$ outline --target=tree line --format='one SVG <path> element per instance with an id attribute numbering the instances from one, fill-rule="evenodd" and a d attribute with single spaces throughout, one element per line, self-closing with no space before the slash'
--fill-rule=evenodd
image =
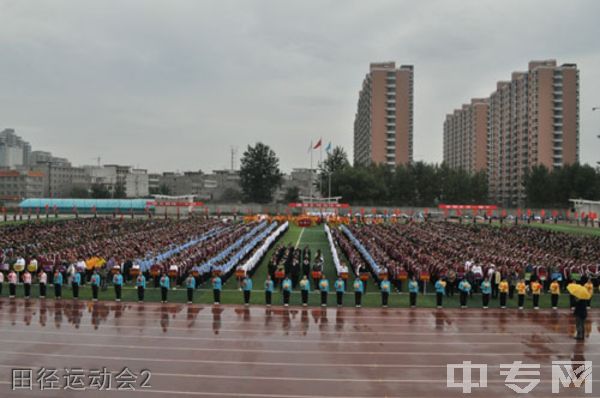
<path id="1" fill-rule="evenodd" d="M 343 202 L 364 205 L 401 206 L 434 206 L 440 203 L 455 204 L 490 204 L 486 173 L 482 172 L 472 174 L 460 169 L 453 169 L 444 164 L 438 165 L 421 161 L 393 167 L 373 164 L 367 166 L 351 165 L 343 148 L 338 146 L 333 149 L 319 167 L 315 189 L 321 189 L 322 196 L 341 196 Z M 525 175 L 524 184 L 526 196 L 526 206 L 540 208 L 565 208 L 570 206 L 569 199 L 580 198 L 591 200 L 600 200 L 600 171 L 589 165 L 572 164 L 550 170 L 544 166 L 535 166 Z M 282 174 L 279 168 L 279 160 L 274 151 L 264 144 L 258 143 L 255 147 L 249 146 L 242 159 L 241 180 L 244 202 L 267 203 L 272 202 L 275 191 L 282 183 Z M 285 195 L 286 200 L 295 201 L 298 195 L 298 188 L 291 188 Z"/>
<path id="2" fill-rule="evenodd" d="M 319 178 L 323 179 L 321 194 L 325 196 L 329 194 L 329 177 L 331 173 L 331 196 L 341 196 L 344 202 L 368 205 L 407 206 L 432 206 L 440 203 L 457 204 L 478 204 L 487 203 L 488 199 L 487 180 L 484 172 L 471 175 L 463 170 L 451 169 L 444 164 L 440 165 L 427 163 L 420 161 L 411 164 L 399 165 L 392 167 L 382 164 L 372 164 L 367 166 L 355 165 L 351 166 L 342 147 L 335 147 L 320 167 Z"/>
<path id="3" fill-rule="evenodd" d="M 600 200 L 600 171 L 589 165 L 572 164 L 550 170 L 544 166 L 535 166 L 526 174 L 524 183 L 527 200 L 527 206 L 541 208 L 559 207 L 560 208 L 570 207 L 569 199 L 577 199 Z"/>

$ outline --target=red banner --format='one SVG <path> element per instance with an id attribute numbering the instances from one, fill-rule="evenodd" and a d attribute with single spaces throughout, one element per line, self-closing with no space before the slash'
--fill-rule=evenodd
<path id="1" fill-rule="evenodd" d="M 489 209 L 494 210 L 498 209 L 496 205 L 453 205 L 441 204 L 437 206 L 439 209 L 460 210 L 487 210 Z"/>
<path id="2" fill-rule="evenodd" d="M 338 203 L 320 202 L 304 203 L 306 202 L 299 203 L 301 202 L 293 202 L 288 204 L 288 207 L 295 208 L 349 208 L 349 204 L 347 203 Z"/>
<path id="3" fill-rule="evenodd" d="M 204 206 L 204 202 L 190 202 L 168 201 L 147 201 L 146 204 L 147 207 L 151 206 L 170 207 L 185 207 L 192 206 L 199 207 Z"/>

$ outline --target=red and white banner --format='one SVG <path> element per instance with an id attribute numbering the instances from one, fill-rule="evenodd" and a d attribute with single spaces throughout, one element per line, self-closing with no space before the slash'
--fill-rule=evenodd
<path id="1" fill-rule="evenodd" d="M 453 205 L 441 204 L 437 207 L 442 210 L 446 209 L 451 210 L 476 210 L 474 211 L 483 210 L 497 210 L 497 206 L 495 205 Z"/>
<path id="2" fill-rule="evenodd" d="M 318 202 L 307 203 L 303 202 L 301 203 L 297 202 L 295 203 L 293 202 L 288 204 L 288 207 L 295 208 L 349 208 L 349 204 L 345 203 L 338 203 Z"/>
<path id="3" fill-rule="evenodd" d="M 186 207 L 190 206 L 199 207 L 204 206 L 204 202 L 190 202 L 170 201 L 150 201 L 146 202 L 146 207 L 154 206 L 157 207 Z"/>

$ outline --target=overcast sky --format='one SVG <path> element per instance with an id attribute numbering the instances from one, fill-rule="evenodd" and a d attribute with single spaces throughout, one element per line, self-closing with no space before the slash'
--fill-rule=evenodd
<path id="1" fill-rule="evenodd" d="M 58 0 L 46 1 L 0 0 L 0 128 L 12 127 L 37 150 L 48 150 L 77 164 L 94 164 L 99 155 L 104 163 L 130 164 L 154 171 L 228 168 L 231 145 L 238 147 L 238 159 L 247 145 L 263 140 L 279 154 L 283 170 L 309 166 L 308 143 L 321 137 L 345 148 L 352 157 L 353 123 L 359 89 L 370 62 L 389 61 L 415 65 L 414 159 L 435 162 L 442 161 L 442 126 L 445 115 L 473 97 L 488 96 L 498 80 L 508 80 L 512 71 L 526 69 L 528 60 L 554 58 L 560 63 L 577 63 L 580 69 L 580 119 L 581 161 L 592 163 L 600 159 L 600 111 L 592 112 L 591 107 L 600 105 L 600 1 L 342 1 L 240 1 Z"/>

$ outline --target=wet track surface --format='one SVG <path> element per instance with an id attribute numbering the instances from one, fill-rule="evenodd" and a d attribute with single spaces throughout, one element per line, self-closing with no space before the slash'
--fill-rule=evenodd
<path id="1" fill-rule="evenodd" d="M 596 379 L 600 380 L 600 310 L 592 309 L 586 325 L 587 340 L 580 344 L 573 339 L 574 321 L 568 311 L 477 309 L 380 309 L 273 307 L 208 306 L 204 305 L 108 303 L 0 299 L 0 397 L 28 397 L 103 396 L 107 394 L 91 387 L 85 377 L 86 392 L 51 389 L 41 390 L 35 374 L 42 368 L 60 370 L 60 387 L 64 388 L 66 370 L 81 369 L 86 375 L 92 370 L 104 368 L 113 373 L 112 389 L 116 388 L 116 374 L 126 367 L 139 377 L 133 385 L 137 391 L 109 393 L 115 395 L 270 397 L 379 397 L 518 396 L 505 385 L 506 376 L 500 375 L 500 365 L 520 361 L 526 364 L 540 364 L 540 384 L 528 395 L 537 396 L 599 396 L 600 382 L 593 382 L 593 394 L 585 394 L 583 388 L 561 387 L 560 394 L 552 394 L 552 361 L 592 361 Z M 488 385 L 465 396 L 460 388 L 447 388 L 446 365 L 465 361 L 487 365 Z M 32 391 L 12 391 L 12 369 L 32 369 L 33 375 Z M 140 387 L 143 378 L 139 375 L 145 368 L 151 373 L 147 388 Z M 462 378 L 462 371 L 457 372 L 457 381 Z"/>

